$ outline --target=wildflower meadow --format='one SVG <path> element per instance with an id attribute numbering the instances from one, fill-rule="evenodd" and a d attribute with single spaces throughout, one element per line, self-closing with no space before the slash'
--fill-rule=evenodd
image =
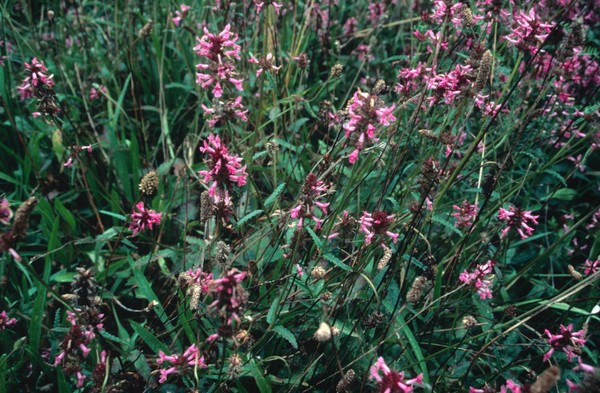
<path id="1" fill-rule="evenodd" d="M 600 0 L 239 0 L 173 1 L 9 0 L 0 4 L 0 393 L 25 392 L 170 392 L 589 393 L 600 393 Z"/>

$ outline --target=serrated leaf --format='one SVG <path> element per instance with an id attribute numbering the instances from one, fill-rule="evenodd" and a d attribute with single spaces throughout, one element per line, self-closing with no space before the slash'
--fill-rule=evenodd
<path id="1" fill-rule="evenodd" d="M 353 271 L 352 268 L 333 255 L 331 254 L 324 254 L 323 257 L 325 259 L 332 263 L 336 266 L 344 270 L 349 271 Z"/>
<path id="2" fill-rule="evenodd" d="M 271 324 L 274 320 L 275 314 L 277 311 L 279 304 L 279 298 L 277 297 L 272 303 L 267 314 L 266 318 L 268 323 Z"/>
<path id="3" fill-rule="evenodd" d="M 323 249 L 322 248 L 322 241 L 310 227 L 305 227 L 307 231 L 313 240 L 319 250 Z"/>
<path id="4" fill-rule="evenodd" d="M 257 216 L 258 216 L 264 212 L 264 211 L 259 209 L 251 212 L 242 217 L 237 223 L 237 227 L 241 227 L 242 226 L 247 222 L 253 218 Z"/>
<path id="5" fill-rule="evenodd" d="M 284 327 L 280 325 L 274 327 L 271 329 L 291 344 L 294 349 L 298 349 L 298 345 L 296 340 L 294 336 L 289 330 Z"/>
<path id="6" fill-rule="evenodd" d="M 547 174 L 548 174 L 559 180 L 564 187 L 567 187 L 567 185 L 566 181 L 562 175 L 561 175 L 557 172 L 553 170 L 547 170 L 543 172 Z"/>
<path id="7" fill-rule="evenodd" d="M 462 237 L 463 235 L 461 231 L 457 229 L 454 225 L 447 221 L 436 216 L 434 216 L 430 219 L 434 222 L 442 225 L 448 229 Z"/>
<path id="8" fill-rule="evenodd" d="M 275 202 L 278 197 L 285 188 L 286 187 L 286 183 L 282 183 L 276 188 L 270 196 L 266 199 L 264 203 L 264 207 L 267 209 L 271 207 Z"/>

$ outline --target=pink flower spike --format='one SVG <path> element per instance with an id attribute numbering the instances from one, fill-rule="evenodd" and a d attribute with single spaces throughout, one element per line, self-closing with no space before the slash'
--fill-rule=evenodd
<path id="1" fill-rule="evenodd" d="M 503 208 L 499 208 L 498 219 L 502 221 L 507 221 L 507 226 L 501 233 L 501 238 L 505 237 L 508 232 L 511 228 L 516 230 L 518 232 L 522 239 L 525 239 L 533 234 L 534 229 L 527 224 L 538 224 L 537 218 L 540 216 L 535 216 L 531 214 L 531 211 L 527 211 L 511 206 L 509 206 L 510 211 Z"/>
<path id="2" fill-rule="evenodd" d="M 0 202 L 0 223 L 6 225 L 10 225 L 10 220 L 11 220 L 13 216 L 13 212 L 10 208 L 10 204 L 7 199 L 3 197 L 1 201 Z"/>
<path id="3" fill-rule="evenodd" d="M 130 224 L 129 229 L 133 231 L 133 236 L 136 236 L 138 233 L 147 229 L 153 229 L 154 226 L 160 224 L 162 217 L 162 213 L 159 213 L 151 209 L 146 209 L 143 202 L 139 202 L 135 207 L 134 211 L 131 215 L 131 220 Z"/>

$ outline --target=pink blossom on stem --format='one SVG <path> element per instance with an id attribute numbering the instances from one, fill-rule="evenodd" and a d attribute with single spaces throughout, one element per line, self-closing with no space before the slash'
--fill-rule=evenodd
<path id="1" fill-rule="evenodd" d="M 320 211 L 322 215 L 327 215 L 328 202 L 323 202 L 322 200 L 329 192 L 329 188 L 322 180 L 318 180 L 317 176 L 310 172 L 306 177 L 304 185 L 301 191 L 300 203 L 290 210 L 290 217 L 298 219 L 297 227 L 302 228 L 305 219 L 312 219 L 316 224 L 316 228 L 320 228 L 323 221 L 323 219 L 316 216 L 317 211 Z"/>
<path id="2" fill-rule="evenodd" d="M 594 274 L 600 270 L 600 259 L 596 259 L 595 261 L 587 260 L 585 261 L 583 265 L 585 275 L 589 275 Z"/>
<path id="3" fill-rule="evenodd" d="M 175 16 L 171 19 L 177 28 L 180 24 L 182 20 L 188 13 L 191 8 L 190 6 L 181 3 L 180 8 L 180 12 L 179 10 L 175 11 Z"/>
<path id="4" fill-rule="evenodd" d="M 54 86 L 53 75 L 48 76 L 46 73 L 48 71 L 43 62 L 36 59 L 38 58 L 33 58 L 30 64 L 24 63 L 27 75 L 22 82 L 22 84 L 17 88 L 22 100 L 38 96 L 46 89 L 50 89 Z"/>
<path id="5" fill-rule="evenodd" d="M 229 192 L 230 188 L 235 185 L 240 187 L 246 184 L 247 175 L 246 170 L 246 166 L 241 166 L 242 158 L 236 155 L 229 154 L 228 149 L 221 141 L 220 137 L 217 135 L 210 134 L 207 140 L 204 140 L 200 151 L 208 156 L 205 160 L 208 170 L 202 170 L 198 172 L 203 178 L 203 183 L 210 184 L 209 193 L 215 204 L 223 203 L 228 206 L 231 205 L 231 198 Z"/>
<path id="6" fill-rule="evenodd" d="M 234 268 L 228 271 L 224 277 L 209 281 L 209 291 L 216 299 L 209 306 L 209 308 L 217 310 L 223 319 L 229 324 L 234 320 L 240 322 L 239 314 L 247 302 L 247 294 L 245 290 L 240 284 L 244 279 L 247 273 Z"/>
<path id="7" fill-rule="evenodd" d="M 6 225 L 10 225 L 10 220 L 11 220 L 13 216 L 13 212 L 10 208 L 10 204 L 7 199 L 3 197 L 1 201 L 0 202 L 0 223 Z"/>
<path id="8" fill-rule="evenodd" d="M 359 152 L 363 150 L 366 144 L 370 142 L 377 142 L 379 139 L 374 136 L 378 125 L 389 126 L 391 122 L 396 120 L 392 113 L 395 107 L 395 104 L 385 108 L 380 98 L 374 95 L 368 93 L 364 93 L 358 90 L 350 101 L 348 107 L 348 115 L 349 119 L 343 126 L 345 132 L 345 136 L 356 147 L 349 157 L 349 161 L 352 165 L 357 161 Z"/>
<path id="9" fill-rule="evenodd" d="M 494 261 L 488 260 L 487 262 L 476 267 L 473 272 L 464 271 L 460 274 L 459 279 L 462 282 L 475 288 L 481 300 L 490 299 L 493 297 L 491 289 L 492 283 L 492 279 L 491 275 L 493 271 Z"/>
<path id="10" fill-rule="evenodd" d="M 205 112 L 204 116 L 207 120 L 207 123 L 212 127 L 221 122 L 231 121 L 237 119 L 244 121 L 248 121 L 247 114 L 248 112 L 241 102 L 243 97 L 239 96 L 233 100 L 226 100 L 225 102 L 218 100 L 213 100 L 213 107 L 209 108 L 203 104 L 201 106 Z"/>
<path id="11" fill-rule="evenodd" d="M 277 73 L 282 66 L 276 66 L 272 53 L 268 53 L 266 57 L 261 57 L 257 60 L 252 54 L 248 62 L 251 63 L 256 64 L 260 66 L 256 72 L 256 77 L 258 77 L 264 72 L 270 72 Z"/>
<path id="12" fill-rule="evenodd" d="M 140 232 L 148 229 L 152 230 L 154 226 L 160 224 L 162 217 L 162 213 L 159 213 L 151 209 L 146 209 L 143 202 L 140 202 L 135 205 L 135 208 L 131 215 L 131 220 L 130 224 L 129 229 L 133 231 L 133 236 L 135 236 Z"/>
<path id="13" fill-rule="evenodd" d="M 9 317 L 6 311 L 2 311 L 1 313 L 0 311 L 0 330 L 4 330 L 8 327 L 17 323 L 17 320 L 14 318 L 9 318 Z"/>
<path id="14" fill-rule="evenodd" d="M 456 211 L 451 215 L 456 218 L 455 226 L 461 228 L 470 227 L 473 223 L 476 217 L 477 217 L 478 209 L 477 205 L 471 204 L 465 199 L 460 206 L 454 204 L 453 209 Z"/>
<path id="15" fill-rule="evenodd" d="M 164 369 L 160 369 L 160 374 L 159 383 L 164 383 L 170 374 L 184 374 L 197 368 L 208 368 L 204 360 L 204 356 L 200 356 L 200 352 L 198 348 L 194 343 L 182 354 L 166 355 L 163 351 L 159 351 L 158 357 L 156 361 L 157 365 L 162 365 L 166 363 L 170 363 L 171 367 Z"/>
<path id="16" fill-rule="evenodd" d="M 389 227 L 394 223 L 394 215 L 389 215 L 382 211 L 375 211 L 372 213 L 365 211 L 360 219 L 360 231 L 366 234 L 365 243 L 369 244 L 377 238 L 384 236 L 390 237 L 395 244 L 400 234 L 389 231 Z M 383 241 L 381 244 L 384 245 Z"/>
<path id="17" fill-rule="evenodd" d="M 546 328 L 544 332 L 548 337 L 547 343 L 552 347 L 544 356 L 543 360 L 544 362 L 548 360 L 556 349 L 560 349 L 567 354 L 568 361 L 571 361 L 573 357 L 578 357 L 577 352 L 578 354 L 585 344 L 586 340 L 585 338 L 586 332 L 583 328 L 579 331 L 573 332 L 573 325 L 571 324 L 565 327 L 565 326 L 561 324 L 559 334 L 554 335 Z"/>
<path id="18" fill-rule="evenodd" d="M 508 210 L 500 208 L 498 215 L 498 219 L 502 221 L 506 221 L 508 226 L 501 231 L 501 238 L 505 237 L 511 228 L 515 229 L 518 232 L 522 239 L 525 239 L 533 234 L 534 229 L 528 225 L 533 224 L 538 224 L 537 218 L 540 216 L 535 216 L 531 214 L 531 211 L 527 211 L 510 206 Z"/>
<path id="19" fill-rule="evenodd" d="M 375 363 L 370 369 L 370 379 L 377 381 L 379 385 L 379 393 L 408 393 L 413 392 L 414 385 L 418 385 L 423 383 L 423 374 L 419 374 L 416 378 L 410 379 L 405 379 L 404 372 L 392 371 L 385 362 L 384 357 L 379 357 Z"/>
<path id="20" fill-rule="evenodd" d="M 513 15 L 513 23 L 511 33 L 504 37 L 507 41 L 513 44 L 521 49 L 528 50 L 533 54 L 537 50 L 538 44 L 544 41 L 555 25 L 554 23 L 547 23 L 541 22 L 535 10 L 535 7 L 531 7 L 529 12 L 520 10 Z"/>

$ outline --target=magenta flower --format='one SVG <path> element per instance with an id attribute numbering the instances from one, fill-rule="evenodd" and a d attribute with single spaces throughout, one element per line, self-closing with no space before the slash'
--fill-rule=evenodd
<path id="1" fill-rule="evenodd" d="M 510 34 L 504 37 L 508 41 L 521 49 L 528 50 L 532 53 L 536 51 L 538 44 L 544 41 L 555 25 L 554 23 L 542 23 L 536 13 L 533 6 L 528 13 L 522 10 L 513 15 L 513 21 L 512 30 Z"/>
<path id="2" fill-rule="evenodd" d="M 444 74 L 437 74 L 434 69 L 431 77 L 426 78 L 427 88 L 433 90 L 433 95 L 427 98 L 426 100 L 431 107 L 443 99 L 446 104 L 452 104 L 455 100 L 471 83 L 470 74 L 474 71 L 470 65 L 463 65 L 457 64 L 454 70 Z M 427 71 L 431 71 L 431 69 L 427 69 Z"/>
<path id="3" fill-rule="evenodd" d="M 199 72 L 196 73 L 196 83 L 203 88 L 207 88 L 212 85 L 213 89 L 212 91 L 215 97 L 221 97 L 224 83 L 230 83 L 239 91 L 243 90 L 242 84 L 243 80 L 236 77 L 235 67 L 232 62 L 234 58 L 240 60 L 240 46 L 235 43 L 238 38 L 237 34 L 231 33 L 229 23 L 220 34 L 210 34 L 206 28 L 204 28 L 204 34 L 201 38 L 195 37 L 199 44 L 193 48 L 199 56 L 204 57 L 208 59 L 208 63 L 200 63 L 195 66 L 201 70 L 207 70 L 207 73 Z"/>
<path id="4" fill-rule="evenodd" d="M 194 343 L 182 354 L 166 355 L 163 351 L 159 351 L 158 359 L 156 361 L 157 365 L 162 365 L 164 363 L 171 363 L 171 367 L 160 370 L 160 374 L 159 383 L 164 383 L 170 374 L 183 374 L 188 371 L 193 370 L 196 368 L 208 368 L 204 360 L 204 356 L 200 356 L 200 352 L 198 348 Z"/>
<path id="5" fill-rule="evenodd" d="M 345 132 L 345 136 L 354 145 L 355 149 L 349 156 L 349 161 L 352 165 L 357 161 L 358 155 L 364 148 L 367 143 L 377 142 L 379 139 L 374 136 L 378 125 L 389 126 L 391 122 L 396 120 L 392 113 L 395 107 L 394 104 L 389 107 L 384 107 L 380 98 L 374 95 L 362 92 L 358 90 L 348 104 L 348 115 L 349 119 L 343 126 Z"/>
<path id="6" fill-rule="evenodd" d="M 459 228 L 471 227 L 476 217 L 477 217 L 478 209 L 477 205 L 473 204 L 469 204 L 467 200 L 464 200 L 461 205 L 462 206 L 454 205 L 453 208 L 456 211 L 451 215 L 456 218 L 455 226 Z"/>
<path id="7" fill-rule="evenodd" d="M 395 244 L 400 234 L 389 231 L 389 227 L 393 224 L 394 215 L 388 215 L 384 212 L 380 211 L 375 211 L 371 213 L 364 211 L 360 221 L 360 231 L 366 234 L 365 241 L 366 244 L 370 244 L 376 237 L 380 237 L 386 235 L 390 237 Z"/>
<path id="8" fill-rule="evenodd" d="M 527 211 L 510 206 L 508 211 L 501 207 L 498 214 L 498 219 L 502 221 L 506 221 L 508 225 L 501 233 L 501 238 L 505 237 L 511 228 L 513 228 L 518 232 L 522 239 L 525 239 L 533 234 L 534 229 L 528 225 L 533 224 L 538 224 L 537 218 L 540 216 L 531 215 L 531 211 Z"/>
<path id="9" fill-rule="evenodd" d="M 159 213 L 151 209 L 146 209 L 143 202 L 140 202 L 136 204 L 135 208 L 137 211 L 134 210 L 131 215 L 131 220 L 130 224 L 129 229 L 133 231 L 133 236 L 136 236 L 140 232 L 148 229 L 152 230 L 154 226 L 160 224 L 162 217 L 162 213 Z"/>
<path id="10" fill-rule="evenodd" d="M 370 378 L 378 382 L 379 384 L 379 393 L 408 393 L 413 392 L 413 386 L 415 385 L 422 384 L 423 378 L 423 374 L 419 374 L 416 378 L 406 380 L 403 372 L 392 371 L 387 365 L 382 357 L 379 357 L 370 370 Z"/>
<path id="11" fill-rule="evenodd" d="M 190 6 L 181 3 L 180 8 L 181 12 L 180 10 L 175 11 L 176 16 L 171 19 L 177 28 L 180 24 L 182 20 L 188 13 L 191 8 Z"/>
<path id="12" fill-rule="evenodd" d="M 212 182 L 209 189 L 209 194 L 216 205 L 222 203 L 227 206 L 231 205 L 231 198 L 229 192 L 230 188 L 234 185 L 240 187 L 246 184 L 247 175 L 246 170 L 246 166 L 241 166 L 242 158 L 236 155 L 229 154 L 227 148 L 221 141 L 218 135 L 209 134 L 208 140 L 204 140 L 203 147 L 200 147 L 200 151 L 208 155 L 206 162 L 208 170 L 202 170 L 198 172 L 200 176 L 203 176 L 203 182 L 208 184 Z"/>
<path id="13" fill-rule="evenodd" d="M 492 283 L 492 277 L 490 277 L 493 271 L 494 261 L 489 260 L 485 263 L 477 266 L 474 271 L 470 273 L 466 270 L 461 273 L 459 277 L 460 281 L 475 288 L 481 300 L 489 299 L 493 298 L 491 289 Z"/>
<path id="14" fill-rule="evenodd" d="M 26 69 L 26 78 L 23 80 L 21 85 L 17 87 L 22 100 L 34 97 L 38 98 L 46 90 L 54 87 L 53 75 L 48 76 L 46 73 L 48 71 L 43 62 L 38 61 L 37 58 L 32 58 L 31 64 L 25 63 L 24 65 Z"/>
<path id="15" fill-rule="evenodd" d="M 319 180 L 315 174 L 309 173 L 305 179 L 305 183 L 302 189 L 300 198 L 301 202 L 295 207 L 291 209 L 290 214 L 292 218 L 298 219 L 297 227 L 302 228 L 305 219 L 311 219 L 316 222 L 316 228 L 320 228 L 323 220 L 315 216 L 318 208 L 321 211 L 322 215 L 326 215 L 329 204 L 318 200 L 325 198 L 329 191 L 329 188 L 323 181 Z"/>
<path id="16" fill-rule="evenodd" d="M 96 100 L 101 98 L 101 93 L 105 93 L 106 94 L 108 90 L 107 89 L 105 86 L 99 86 L 98 89 L 97 89 L 93 87 L 90 90 L 89 95 L 89 99 L 92 100 Z"/>
<path id="17" fill-rule="evenodd" d="M 282 66 L 275 66 L 275 62 L 272 53 L 268 53 L 266 57 L 261 57 L 257 59 L 252 55 L 248 62 L 250 63 L 260 65 L 256 73 L 256 77 L 258 77 L 264 72 L 270 72 L 277 73 Z"/>
<path id="18" fill-rule="evenodd" d="M 583 329 L 573 333 L 573 325 L 570 324 L 566 327 L 561 324 L 559 334 L 554 335 L 546 328 L 544 332 L 548 337 L 547 343 L 551 345 L 551 349 L 545 354 L 543 360 L 544 362 L 548 360 L 556 349 L 562 349 L 567 355 L 568 360 L 571 361 L 573 357 L 578 357 L 577 353 L 579 353 L 582 347 L 585 345 L 586 339 L 585 340 L 586 331 Z"/>
<path id="19" fill-rule="evenodd" d="M 595 273 L 600 270 L 600 259 L 596 259 L 595 261 L 587 260 L 585 262 L 583 266 L 584 270 L 585 275 L 590 275 Z"/>
<path id="20" fill-rule="evenodd" d="M 0 311 L 0 331 L 4 330 L 8 327 L 17 323 L 17 320 L 14 318 L 9 318 L 6 311 L 2 311 L 1 313 Z"/>
<path id="21" fill-rule="evenodd" d="M 10 208 L 10 204 L 7 199 L 3 197 L 1 201 L 0 202 L 0 223 L 6 225 L 10 225 L 10 221 L 13 216 L 13 212 Z"/>

